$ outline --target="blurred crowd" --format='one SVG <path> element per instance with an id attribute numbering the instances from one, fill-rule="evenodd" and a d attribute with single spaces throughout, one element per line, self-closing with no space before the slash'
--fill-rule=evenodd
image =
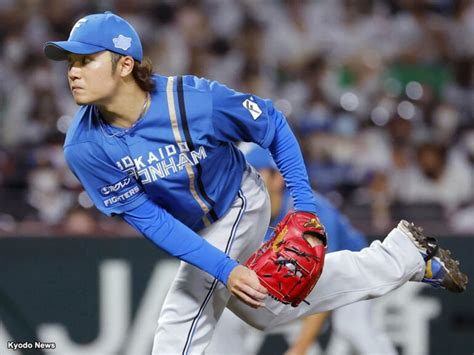
<path id="1" fill-rule="evenodd" d="M 192 74 L 217 80 L 237 90 L 271 98 L 288 119 L 302 147 L 312 185 L 349 215 L 355 224 L 371 234 L 386 231 L 399 218 L 415 219 L 438 233 L 473 233 L 474 226 L 474 1 L 468 0 L 239 0 L 163 1 L 141 0 L 0 0 L 0 234 L 31 234 L 129 235 L 135 233 L 119 220 L 100 216 L 66 165 L 62 153 L 64 135 L 77 108 L 68 91 L 65 63 L 51 63 L 42 56 L 42 45 L 48 40 L 65 40 L 74 22 L 86 14 L 111 10 L 129 20 L 141 35 L 145 53 L 152 59 L 156 72 L 165 75 Z"/>

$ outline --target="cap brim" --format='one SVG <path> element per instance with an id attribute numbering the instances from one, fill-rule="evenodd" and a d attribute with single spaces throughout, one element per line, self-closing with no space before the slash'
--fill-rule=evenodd
<path id="1" fill-rule="evenodd" d="M 44 52 L 47 57 L 52 60 L 59 61 L 67 60 L 68 53 L 79 54 L 91 54 L 106 50 L 104 48 L 96 46 L 75 41 L 50 41 L 45 44 L 44 48 Z"/>

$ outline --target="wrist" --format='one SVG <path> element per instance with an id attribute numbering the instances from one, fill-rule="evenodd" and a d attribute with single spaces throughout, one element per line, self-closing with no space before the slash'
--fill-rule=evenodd
<path id="1" fill-rule="evenodd" d="M 316 214 L 316 204 L 311 202 L 307 202 L 305 203 L 301 203 L 297 204 L 296 203 L 294 208 L 295 212 L 307 212 L 311 213 Z"/>
<path id="2" fill-rule="evenodd" d="M 227 264 L 223 273 L 223 278 L 221 278 L 225 281 L 224 284 L 227 287 L 229 280 L 230 277 L 232 273 L 240 264 L 236 261 L 233 259 L 229 259 L 229 263 Z"/>

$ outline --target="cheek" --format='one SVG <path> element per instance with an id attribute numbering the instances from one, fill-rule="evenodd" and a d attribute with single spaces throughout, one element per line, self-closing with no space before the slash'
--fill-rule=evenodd
<path id="1" fill-rule="evenodd" d="M 110 93 L 114 90 L 116 85 L 113 77 L 111 73 L 111 68 L 105 67 L 98 67 L 97 70 L 91 70 L 85 79 L 86 79 L 88 87 L 92 93 L 100 95 L 103 94 L 105 95 Z"/>

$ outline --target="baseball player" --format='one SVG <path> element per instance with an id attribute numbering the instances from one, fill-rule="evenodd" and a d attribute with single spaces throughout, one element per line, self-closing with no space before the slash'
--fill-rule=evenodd
<path id="1" fill-rule="evenodd" d="M 332 325 L 333 332 L 344 338 L 355 349 L 358 354 L 382 354 L 386 355 L 397 354 L 387 335 L 382 331 L 374 327 L 370 320 L 372 299 L 351 304 L 337 309 L 332 312 Z M 256 145 L 247 143 L 238 146 L 244 153 L 247 161 L 259 172 L 265 182 L 269 192 L 271 203 L 271 226 L 278 224 L 292 207 L 292 201 L 284 182 L 268 152 Z M 326 198 L 315 191 L 316 212 L 328 235 L 327 253 L 343 250 L 358 251 L 368 246 L 364 236 L 349 223 Z M 250 354 L 257 353 L 259 342 L 254 341 L 250 344 L 246 344 L 246 339 L 252 339 L 252 334 L 248 334 L 248 327 L 238 318 L 232 315 L 230 311 L 226 310 L 218 323 L 210 345 L 206 353 L 210 355 L 215 354 L 224 354 L 229 345 L 228 335 L 230 330 L 233 344 L 242 344 L 239 349 L 233 346 L 235 350 L 232 354 Z M 322 329 L 324 322 L 331 313 L 325 312 L 306 317 L 303 321 L 298 336 L 294 339 L 293 334 L 289 334 L 290 347 L 285 354 L 290 355 L 302 355 L 307 353 Z M 269 228 L 266 235 L 265 240 L 271 238 L 273 228 Z"/>
<path id="2" fill-rule="evenodd" d="M 152 74 L 150 62 L 144 58 L 139 37 L 130 24 L 114 13 L 88 15 L 75 23 L 67 41 L 45 43 L 45 55 L 52 60 L 66 60 L 68 64 L 68 81 L 74 100 L 80 107 L 66 136 L 64 150 L 66 160 L 99 210 L 108 215 L 118 215 L 156 245 L 183 262 L 164 303 L 154 339 L 153 354 L 202 354 L 209 343 L 214 326 L 226 306 L 248 323 L 260 329 L 266 329 L 312 313 L 330 310 L 356 301 L 383 295 L 410 280 L 427 281 L 454 291 L 462 291 L 467 281 L 451 257 L 412 225 L 402 221 L 381 243 L 375 243 L 361 252 L 342 251 L 325 256 L 326 235 L 315 214 L 315 205 L 299 146 L 282 113 L 275 109 L 271 101 L 234 91 L 217 82 L 191 76 L 166 77 Z M 236 140 L 253 142 L 270 150 L 292 196 L 296 208 L 279 224 L 277 239 L 256 253 L 266 232 L 270 218 L 270 204 L 265 185 L 235 145 Z"/>

